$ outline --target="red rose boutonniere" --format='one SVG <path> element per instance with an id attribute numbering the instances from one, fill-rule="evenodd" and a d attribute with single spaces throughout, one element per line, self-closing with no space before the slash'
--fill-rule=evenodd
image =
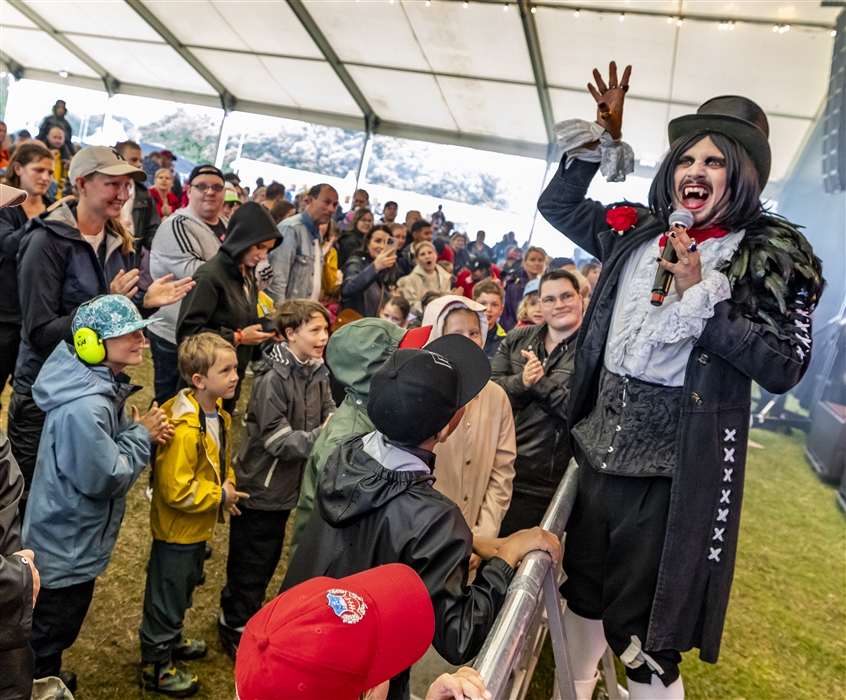
<path id="1" fill-rule="evenodd" d="M 630 206 L 617 206 L 607 211 L 606 220 L 610 227 L 620 235 L 632 227 L 638 222 L 638 218 L 636 210 Z"/>

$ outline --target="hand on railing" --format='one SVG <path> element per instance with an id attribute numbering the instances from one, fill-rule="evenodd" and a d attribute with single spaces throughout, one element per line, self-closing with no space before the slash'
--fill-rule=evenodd
<path id="1" fill-rule="evenodd" d="M 425 700 L 463 700 L 467 697 L 471 700 L 489 700 L 492 696 L 486 687 L 481 675 L 473 669 L 467 667 L 463 667 L 453 674 L 443 674 L 435 680 L 428 690 Z"/>
<path id="2" fill-rule="evenodd" d="M 553 534 L 539 527 L 535 527 L 530 529 L 522 530 L 508 537 L 498 549 L 496 555 L 507 562 L 515 570 L 528 553 L 537 550 L 541 550 L 550 554 L 554 565 L 561 557 L 561 545 L 559 539 Z"/>

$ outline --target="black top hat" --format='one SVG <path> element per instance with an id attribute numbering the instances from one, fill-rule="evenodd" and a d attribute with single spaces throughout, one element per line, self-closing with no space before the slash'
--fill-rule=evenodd
<path id="1" fill-rule="evenodd" d="M 697 132 L 710 131 L 721 133 L 734 139 L 745 148 L 752 158 L 758 173 L 759 183 L 762 191 L 767 182 L 771 166 L 771 153 L 768 141 L 769 128 L 765 113 L 756 103 L 742 96 L 719 96 L 711 99 L 700 106 L 695 114 L 683 116 L 670 121 L 668 128 L 669 141 L 672 145 L 678 138 Z"/>

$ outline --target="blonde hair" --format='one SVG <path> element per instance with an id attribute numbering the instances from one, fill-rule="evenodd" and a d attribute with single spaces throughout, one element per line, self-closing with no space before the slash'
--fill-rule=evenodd
<path id="1" fill-rule="evenodd" d="M 431 248 L 435 253 L 437 258 L 438 255 L 437 250 L 432 242 L 427 240 L 422 240 L 412 244 L 412 248 L 415 256 L 419 254 L 420 249 L 427 246 Z"/>
<path id="2" fill-rule="evenodd" d="M 536 246 L 531 246 L 526 249 L 523 257 L 524 261 L 531 253 L 540 253 L 543 257 L 545 264 L 548 258 L 546 253 L 543 248 Z"/>
<path id="3" fill-rule="evenodd" d="M 218 335 L 210 332 L 205 332 L 186 338 L 178 347 L 178 370 L 181 376 L 189 385 L 193 386 L 192 378 L 195 373 L 205 376 L 216 361 L 220 351 L 225 350 L 235 351 L 235 347 Z"/>
<path id="4" fill-rule="evenodd" d="M 518 323 L 528 322 L 533 324 L 534 323 L 529 317 L 529 307 L 534 304 L 539 302 L 539 296 L 536 292 L 531 292 L 524 297 L 518 306 L 516 316 Z"/>

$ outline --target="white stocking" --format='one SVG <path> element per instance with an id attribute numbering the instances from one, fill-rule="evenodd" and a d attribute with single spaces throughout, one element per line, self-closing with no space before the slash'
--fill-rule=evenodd
<path id="1" fill-rule="evenodd" d="M 653 674 L 651 678 L 650 684 L 639 683 L 627 678 L 629 696 L 630 700 L 684 700 L 684 689 L 681 676 L 669 686 L 665 686 L 657 676 Z"/>
<path id="2" fill-rule="evenodd" d="M 575 681 L 589 681 L 595 678 L 598 664 L 607 647 L 602 620 L 591 620 L 577 615 L 567 608 L 564 614 L 564 626 L 573 677 Z"/>

